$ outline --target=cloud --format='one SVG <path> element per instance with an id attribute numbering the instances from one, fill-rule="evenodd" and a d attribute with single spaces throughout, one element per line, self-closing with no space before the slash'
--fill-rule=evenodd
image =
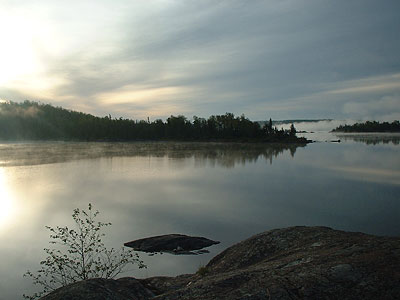
<path id="1" fill-rule="evenodd" d="M 354 80 L 350 80 L 342 82 L 337 82 L 333 87 L 331 83 L 331 89 L 325 92 L 327 94 L 365 94 L 387 92 L 400 91 L 400 73 L 391 74 L 376 76 L 372 76 Z"/>
<path id="2" fill-rule="evenodd" d="M 33 78 L 0 87 L 0 96 L 4 98 L 20 94 L 75 109 L 84 108 L 86 112 L 103 114 L 107 111 L 113 114 L 124 112 L 124 116 L 147 117 L 149 108 L 160 116 L 183 113 L 205 116 L 230 111 L 239 114 L 243 112 L 253 119 L 262 119 L 269 114 L 274 118 L 294 118 L 347 117 L 351 109 L 342 110 L 346 102 L 359 103 L 381 98 L 397 91 L 398 79 L 382 80 L 400 72 L 400 42 L 397 38 L 398 18 L 396 12 L 400 6 L 395 0 L 384 5 L 372 1 L 357 1 L 327 4 L 317 1 L 253 1 L 249 3 L 241 1 L 117 1 L 102 0 L 94 3 L 87 1 L 72 1 L 62 5 L 47 0 L 44 4 L 26 2 L 22 5 L 8 3 L 7 11 L 35 20 L 41 19 L 40 25 L 53 29 L 40 34 L 35 49 L 43 68 L 42 72 L 36 75 L 36 82 L 49 82 L 55 78 L 57 82 L 37 90 L 26 87 L 35 85 Z M 164 109 L 154 109 L 162 104 Z M 165 109 L 175 109 L 168 113 Z"/>
<path id="3" fill-rule="evenodd" d="M 374 119 L 393 120 L 393 116 L 399 120 L 400 114 L 400 94 L 395 94 L 397 95 L 385 96 L 378 99 L 365 102 L 348 102 L 344 104 L 343 109 L 344 113 L 364 119 Z"/>
<path id="4" fill-rule="evenodd" d="M 367 119 L 392 120 L 398 119 L 400 108 L 399 100 L 400 90 L 400 73 L 386 75 L 374 76 L 354 80 L 338 81 L 332 83 L 315 85 L 313 89 L 317 92 L 306 93 L 300 96 L 290 97 L 269 103 L 262 103 L 256 108 L 259 110 L 265 110 L 273 114 L 277 112 L 282 115 L 283 111 L 289 113 L 281 119 L 320 118 L 354 119 L 359 120 Z M 338 114 L 338 108 L 341 109 L 342 115 Z M 294 118 L 290 115 L 297 115 Z"/>

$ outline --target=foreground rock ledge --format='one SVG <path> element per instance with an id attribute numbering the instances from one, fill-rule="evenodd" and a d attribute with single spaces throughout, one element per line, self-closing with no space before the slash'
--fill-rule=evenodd
<path id="1" fill-rule="evenodd" d="M 279 299 L 400 299 L 400 237 L 378 237 L 365 234 L 339 231 L 324 227 L 292 227 L 290 228 L 272 230 L 254 236 L 227 249 L 212 259 L 200 274 L 192 274 L 173 277 L 156 277 L 145 279 L 124 278 L 116 280 L 93 279 L 80 282 L 61 288 L 42 298 L 46 300 L 61 299 L 65 300 L 94 299 L 104 300 L 151 299 L 159 300 L 192 299 L 244 299 L 248 300 Z"/>

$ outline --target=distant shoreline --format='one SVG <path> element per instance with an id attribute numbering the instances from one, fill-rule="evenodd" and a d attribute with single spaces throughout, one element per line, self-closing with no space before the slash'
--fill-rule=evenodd
<path id="1" fill-rule="evenodd" d="M 367 121 L 363 123 L 358 123 L 351 125 L 341 125 L 331 131 L 331 132 L 350 133 L 399 133 L 400 131 L 400 122 L 398 121 L 394 121 L 391 123 L 387 122 Z"/>
<path id="2" fill-rule="evenodd" d="M 176 139 L 164 140 L 154 139 L 132 140 L 115 140 L 111 139 L 97 140 L 85 140 L 73 139 L 69 140 L 65 139 L 33 139 L 29 140 L 25 139 L 14 139 L 4 140 L 0 139 L 0 143 L 8 144 L 35 143 L 129 143 L 127 144 L 134 143 L 187 143 L 216 144 L 257 144 L 274 145 L 279 144 L 283 145 L 292 144 L 304 144 L 313 143 L 313 141 L 303 137 L 296 137 L 295 139 L 279 140 L 280 139 L 273 140 L 251 139 L 195 139 L 191 140 L 187 139 L 183 140 Z"/>
<path id="3" fill-rule="evenodd" d="M 81 141 L 86 142 L 99 141 L 113 142 L 120 141 L 128 142 L 133 141 L 191 141 L 248 142 L 253 143 L 257 142 L 268 143 L 274 142 L 291 143 L 307 143 L 306 139 L 297 137 L 295 128 L 293 124 L 287 130 L 275 128 L 271 119 L 262 126 L 258 122 L 254 122 L 246 118 L 244 114 L 237 116 L 228 112 L 222 115 L 212 115 L 207 119 L 195 116 L 191 120 L 182 115 L 172 115 L 164 121 L 160 119 L 152 120 L 137 120 L 118 118 L 114 118 L 110 115 L 103 117 L 99 117 L 46 104 L 28 101 L 21 103 L 9 102 L 0 104 L 0 140 L 70 141 Z"/>

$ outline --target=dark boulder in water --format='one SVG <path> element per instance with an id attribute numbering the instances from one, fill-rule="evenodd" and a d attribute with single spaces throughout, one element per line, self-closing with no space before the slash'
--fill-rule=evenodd
<path id="1" fill-rule="evenodd" d="M 209 251 L 202 249 L 211 246 L 215 244 L 219 244 L 219 241 L 215 241 L 202 237 L 195 237 L 179 234 L 168 234 L 164 235 L 151 237 L 140 239 L 125 243 L 124 246 L 132 248 L 137 251 L 140 251 L 150 253 L 165 252 L 174 254 L 178 255 L 187 254 L 197 254 L 206 253 Z"/>

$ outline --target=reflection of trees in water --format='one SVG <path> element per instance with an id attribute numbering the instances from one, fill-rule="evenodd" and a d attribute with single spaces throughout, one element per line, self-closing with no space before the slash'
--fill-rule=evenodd
<path id="1" fill-rule="evenodd" d="M 400 143 L 400 135 L 389 135 L 381 134 L 383 135 L 374 134 L 368 135 L 356 134 L 358 135 L 344 134 L 342 135 L 336 134 L 337 137 L 343 140 L 348 141 L 353 141 L 367 144 L 368 145 L 386 144 L 390 144 L 399 145 Z"/>
<path id="2" fill-rule="evenodd" d="M 293 157 L 299 145 L 291 144 L 226 143 L 179 143 L 167 142 L 163 143 L 155 142 L 138 142 L 134 143 L 40 143 L 18 144 L 0 144 L 0 166 L 33 165 L 64 162 L 76 160 L 106 157 L 126 157 L 139 156 L 166 157 L 174 159 L 188 159 L 193 158 L 196 165 L 211 164 L 230 168 L 238 164 L 243 164 L 255 162 L 261 157 L 272 163 L 272 159 L 288 150 Z"/>
<path id="3" fill-rule="evenodd" d="M 250 146 L 249 149 L 244 150 L 226 149 L 211 149 L 213 150 L 195 152 L 190 155 L 194 157 L 196 165 L 204 165 L 208 164 L 214 166 L 216 165 L 228 168 L 232 168 L 239 164 L 244 165 L 247 163 L 254 163 L 261 157 L 269 161 L 272 165 L 272 160 L 285 151 L 290 150 L 291 155 L 294 156 L 296 150 L 296 146 L 268 146 L 268 145 L 263 148 L 253 149 Z"/>

